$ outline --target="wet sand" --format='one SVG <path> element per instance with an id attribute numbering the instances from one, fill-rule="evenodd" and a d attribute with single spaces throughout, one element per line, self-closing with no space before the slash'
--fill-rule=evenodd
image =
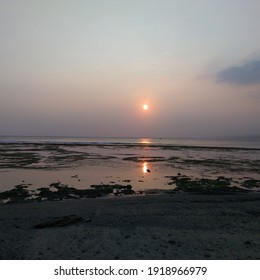
<path id="1" fill-rule="evenodd" d="M 153 195 L 118 197 L 112 197 L 51 202 L 0 205 L 0 259 L 142 259 L 260 259 L 260 194 L 227 194 L 223 195 L 185 194 L 180 193 L 169 195 Z M 72 215 L 77 218 L 74 223 L 41 228 L 37 225 Z"/>

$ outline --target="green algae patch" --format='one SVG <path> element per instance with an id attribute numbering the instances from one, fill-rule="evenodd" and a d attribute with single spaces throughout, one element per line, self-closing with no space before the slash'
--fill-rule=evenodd
<path id="1" fill-rule="evenodd" d="M 193 178 L 183 175 L 179 175 L 177 176 L 170 176 L 172 182 L 169 183 L 170 185 L 175 184 L 174 192 L 186 192 L 191 193 L 214 194 L 219 194 L 234 193 L 249 192 L 249 190 L 244 189 L 236 187 L 237 186 L 231 186 L 232 179 L 224 177 L 218 177 L 217 179 L 197 178 Z"/>
<path id="2" fill-rule="evenodd" d="M 23 184 L 15 186 L 13 189 L 6 191 L 0 193 L 0 203 L 4 204 L 19 203 L 37 202 L 48 201 L 58 201 L 70 199 L 93 198 L 102 197 L 110 195 L 118 196 L 121 195 L 131 195 L 135 194 L 135 190 L 134 192 L 131 185 L 120 185 L 116 184 L 112 185 L 106 185 L 102 184 L 98 185 L 92 185 L 87 189 L 79 189 L 63 184 L 60 182 L 56 182 L 49 185 L 49 187 L 43 187 L 39 188 L 35 191 L 28 189 L 28 186 Z"/>
<path id="3" fill-rule="evenodd" d="M 243 187 L 250 188 L 250 189 L 255 188 L 260 188 L 260 180 L 253 179 L 249 179 L 249 180 L 244 181 L 242 184 Z"/>
<path id="4" fill-rule="evenodd" d="M 28 168 L 35 164 L 37 164 L 41 159 L 41 157 L 37 154 L 32 152 L 22 151 L 8 151 L 0 150 L 1 166 L 1 168 Z"/>
<path id="5" fill-rule="evenodd" d="M 28 189 L 28 185 L 20 184 L 21 185 L 16 185 L 13 189 L 6 191 L 0 193 L 0 202 L 5 203 L 10 203 L 8 204 L 15 203 L 22 203 L 27 202 L 30 197 L 30 192 Z"/>

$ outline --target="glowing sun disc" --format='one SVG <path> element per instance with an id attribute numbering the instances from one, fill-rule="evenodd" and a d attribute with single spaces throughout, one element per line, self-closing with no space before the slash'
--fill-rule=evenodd
<path id="1" fill-rule="evenodd" d="M 149 106 L 146 104 L 144 104 L 143 107 L 144 110 L 148 110 Z"/>

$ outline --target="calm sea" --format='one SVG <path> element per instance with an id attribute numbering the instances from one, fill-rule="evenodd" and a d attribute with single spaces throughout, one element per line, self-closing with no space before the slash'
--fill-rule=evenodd
<path id="1" fill-rule="evenodd" d="M 260 136 L 254 137 L 250 137 L 222 139 L 204 139 L 170 138 L 113 138 L 99 137 L 95 138 L 91 137 L 42 137 L 28 136 L 24 137 L 20 136 L 0 136 L 0 143 L 31 143 L 35 144 L 39 143 L 48 144 L 70 144 L 93 145 L 136 145 L 143 144 L 159 146 L 184 146 L 207 147 L 219 147 L 242 148 L 247 148 L 260 149 Z"/>

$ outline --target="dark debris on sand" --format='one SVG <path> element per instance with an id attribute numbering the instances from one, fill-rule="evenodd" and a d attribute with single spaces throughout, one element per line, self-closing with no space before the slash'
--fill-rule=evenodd
<path id="1" fill-rule="evenodd" d="M 81 222 L 85 221 L 84 220 L 82 217 L 75 215 L 68 215 L 70 216 L 65 216 L 61 217 L 53 218 L 52 219 L 42 223 L 36 224 L 34 227 L 34 229 L 40 229 L 56 227 L 62 227 L 67 226 Z M 89 222 L 92 220 L 88 220 L 85 222 Z"/>

